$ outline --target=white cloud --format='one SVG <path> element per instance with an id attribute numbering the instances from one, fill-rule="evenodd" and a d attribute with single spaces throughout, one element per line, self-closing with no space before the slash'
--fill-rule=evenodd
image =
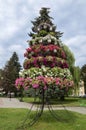
<path id="1" fill-rule="evenodd" d="M 4 49 L 1 45 L 0 47 L 0 58 L 2 56 L 4 52 Z"/>
<path id="2" fill-rule="evenodd" d="M 14 52 L 18 52 L 19 54 L 23 54 L 25 52 L 25 48 L 22 47 L 24 46 L 17 44 L 19 45 L 13 45 L 9 46 L 8 51 L 9 52 L 13 53 Z"/>
<path id="3" fill-rule="evenodd" d="M 16 52 L 18 54 L 20 62 L 22 62 L 23 64 L 24 58 L 24 54 L 25 50 L 24 45 L 17 44 L 17 46 L 15 43 L 14 45 L 10 45 L 10 46 L 6 48 L 2 47 L 0 47 L 0 67 L 4 67 L 4 66 L 8 60 L 9 60 L 13 53 L 14 52 Z"/>
<path id="4" fill-rule="evenodd" d="M 0 63 L 1 67 L 3 63 L 3 58 L 2 58 L 4 54 L 4 49 L 1 45 L 0 48 Z"/>
<path id="5" fill-rule="evenodd" d="M 5 40 L 5 38 L 8 39 L 12 37 L 24 26 L 25 26 L 26 21 L 27 23 L 26 19 L 25 14 L 26 16 L 26 11 L 29 15 L 30 13 L 27 8 L 27 6 L 23 5 L 21 1 L 20 2 L 16 0 L 17 1 L 6 0 L 8 1 L 2 1 L 0 5 L 0 28 L 2 31 L 0 34 L 0 40 Z"/>
<path id="6" fill-rule="evenodd" d="M 76 35 L 75 37 L 71 37 L 70 39 L 65 40 L 65 42 L 67 45 L 71 45 L 79 47 L 80 45 L 82 46 L 84 45 L 81 45 L 83 42 L 86 42 L 86 36 L 84 35 Z"/>
<path id="7" fill-rule="evenodd" d="M 5 64 L 9 56 L 9 54 L 6 48 L 5 48 L 1 46 L 0 47 L 0 67 L 4 67 Z"/>
<path id="8" fill-rule="evenodd" d="M 81 66 L 85 64 L 86 62 L 86 36 L 84 35 L 79 35 L 74 37 L 73 37 L 64 41 L 65 44 L 69 46 L 71 50 L 74 54 L 76 61 L 76 65 L 80 65 Z"/>
<path id="9" fill-rule="evenodd" d="M 64 43 L 67 44 L 74 53 L 76 60 L 76 64 L 81 66 L 82 64 L 86 63 L 86 58 L 85 60 L 86 54 L 86 50 L 85 52 L 86 44 L 86 12 L 86 1 L 84 0 L 45 0 L 26 0 L 28 1 L 22 0 L 13 0 L 15 1 L 9 0 L 0 0 L 0 64 L 1 66 L 8 60 L 12 53 L 10 53 L 14 51 L 18 52 L 20 58 L 22 61 L 22 58 L 26 45 L 24 44 L 26 40 L 27 42 L 27 36 L 24 36 L 28 33 L 32 26 L 30 21 L 32 20 L 39 15 L 39 11 L 41 7 L 49 7 L 51 12 L 51 14 L 50 14 L 54 19 L 54 21 L 53 21 L 57 26 L 58 28 L 56 29 L 64 32 L 63 39 L 64 37 Z M 2 61 L 2 65 L 1 63 Z"/>

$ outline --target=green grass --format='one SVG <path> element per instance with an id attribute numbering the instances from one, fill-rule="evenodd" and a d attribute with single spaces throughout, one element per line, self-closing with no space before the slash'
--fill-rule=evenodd
<path id="1" fill-rule="evenodd" d="M 57 98 L 55 101 L 55 99 L 51 101 L 51 105 L 52 103 L 55 107 L 55 105 L 58 106 L 56 105 L 62 106 L 60 105 L 70 106 L 74 106 L 79 107 L 77 106 L 81 107 L 79 106 L 86 107 L 86 97 L 85 99 L 83 98 L 78 98 L 66 97 L 64 101 L 57 100 Z M 25 102 L 30 103 L 34 101 L 34 99 L 32 97 L 28 98 L 29 97 L 24 97 L 23 100 Z M 37 104 L 38 102 L 38 98 L 36 102 Z"/>
<path id="2" fill-rule="evenodd" d="M 26 126 L 28 127 L 22 129 L 21 127 L 19 130 L 84 130 L 86 129 L 86 115 L 83 115 L 75 112 L 71 112 L 60 110 L 59 111 L 55 111 L 56 114 L 55 115 L 57 114 L 58 120 L 54 119 L 50 113 L 49 111 L 45 111 L 41 117 L 36 124 L 35 124 L 31 127 Z M 23 122 L 27 114 L 28 110 L 26 109 L 18 109 L 4 108 L 0 108 L 0 130 L 18 130 L 17 128 L 21 125 L 22 125 L 22 120 Z M 28 121 L 34 117 L 35 112 L 32 112 L 32 113 L 29 119 L 29 116 L 28 119 L 26 123 L 28 123 Z"/>

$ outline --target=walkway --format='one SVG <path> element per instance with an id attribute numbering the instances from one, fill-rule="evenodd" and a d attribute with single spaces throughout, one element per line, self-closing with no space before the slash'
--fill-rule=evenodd
<path id="1" fill-rule="evenodd" d="M 0 98 L 0 108 L 30 108 L 31 104 L 23 102 L 20 102 L 18 99 L 14 98 L 10 98 L 12 99 L 8 98 Z"/>
<path id="2" fill-rule="evenodd" d="M 20 102 L 18 99 L 14 98 L 9 99 L 11 98 L 0 98 L 0 108 L 27 108 L 27 109 L 31 108 L 32 104 L 23 102 Z M 65 106 L 66 110 L 74 111 L 82 114 L 86 114 L 86 107 L 66 107 Z M 55 107 L 52 109 L 57 110 L 65 109 L 62 107 Z M 36 110 L 36 108 L 34 105 L 33 110 Z M 47 110 L 47 107 L 44 109 Z"/>

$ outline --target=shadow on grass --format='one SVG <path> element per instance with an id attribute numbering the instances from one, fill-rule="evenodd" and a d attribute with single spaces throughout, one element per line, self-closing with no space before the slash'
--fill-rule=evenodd
<path id="1" fill-rule="evenodd" d="M 67 104 L 76 103 L 81 99 L 77 98 L 65 98 L 64 102 L 63 100 L 62 102 L 61 100 L 56 98 L 57 99 L 53 99 L 49 100 L 49 103 L 53 105 L 58 105 L 65 104 L 66 105 Z M 41 101 L 40 103 L 38 98 L 35 102 L 31 100 L 32 101 L 28 101 L 29 103 L 33 103 L 37 105 L 37 104 L 41 104 Z M 45 101 L 45 103 L 46 103 L 46 102 Z"/>
<path id="2" fill-rule="evenodd" d="M 61 123 L 70 124 L 70 125 L 74 123 L 77 117 L 75 113 L 73 112 L 72 112 L 65 110 L 56 110 L 51 112 L 53 112 L 53 115 L 52 113 L 48 111 L 44 111 L 41 116 L 42 117 L 40 117 L 36 120 L 35 124 L 32 125 L 32 127 L 36 124 L 37 126 L 40 122 L 40 126 L 42 124 L 53 124 L 54 126 L 54 123 Z M 31 127 L 29 124 L 32 119 L 32 122 L 34 118 L 36 113 L 34 112 L 32 112 L 30 116 L 29 114 L 27 117 L 27 119 L 22 126 L 22 123 L 20 128 L 19 126 L 17 130 L 27 130 L 25 129 Z"/>
<path id="3" fill-rule="evenodd" d="M 72 98 L 68 98 L 66 99 L 63 101 L 62 101 L 58 99 L 51 100 L 51 104 L 55 105 L 54 104 L 60 105 L 63 104 L 67 105 L 65 104 L 68 104 L 78 102 L 79 99 L 75 98 L 76 99 Z"/>
<path id="4" fill-rule="evenodd" d="M 53 110 L 51 114 L 51 112 L 44 112 L 42 116 L 40 121 L 47 122 L 47 123 L 52 122 L 56 122 L 59 121 L 57 122 L 68 123 L 73 123 L 75 121 L 76 117 L 74 113 L 66 110 Z"/>

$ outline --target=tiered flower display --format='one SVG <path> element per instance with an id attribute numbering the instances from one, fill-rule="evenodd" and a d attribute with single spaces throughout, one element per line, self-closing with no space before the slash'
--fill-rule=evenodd
<path id="1" fill-rule="evenodd" d="M 63 51 L 63 46 L 60 40 L 60 38 L 62 34 L 61 32 L 57 32 L 56 30 L 56 26 L 54 26 L 51 20 L 52 18 L 48 15 L 49 11 L 49 9 L 47 8 L 42 8 L 40 11 L 40 16 L 33 21 L 32 22 L 33 25 L 32 30 L 35 33 L 30 33 L 30 35 L 32 38 L 29 42 L 28 40 L 29 46 L 24 54 L 24 58 L 25 56 L 26 58 L 23 65 L 24 69 L 21 73 L 20 71 L 20 78 L 16 79 L 16 83 L 15 84 L 18 89 L 23 88 L 26 90 L 33 89 L 35 93 L 35 90 L 39 91 L 38 92 L 38 96 L 41 95 L 41 89 L 44 89 L 46 96 L 50 96 L 51 97 L 55 95 L 60 95 L 62 90 L 64 93 L 67 92 L 72 86 L 73 88 L 73 83 L 72 76 L 69 70 L 67 61 L 67 57 L 64 50 Z"/>

